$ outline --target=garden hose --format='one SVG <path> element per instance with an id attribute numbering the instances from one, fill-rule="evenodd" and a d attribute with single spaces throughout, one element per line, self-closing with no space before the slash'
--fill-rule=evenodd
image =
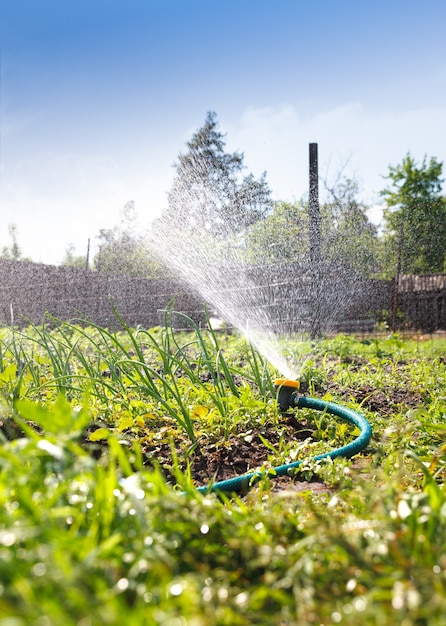
<path id="1" fill-rule="evenodd" d="M 332 402 L 328 402 L 320 399 L 300 395 L 298 391 L 300 384 L 296 381 L 291 381 L 284 379 L 279 379 L 274 382 L 278 393 L 277 397 L 280 409 L 282 413 L 291 408 L 306 408 L 324 412 L 342 419 L 359 428 L 360 433 L 356 439 L 341 447 L 313 457 L 314 462 L 327 458 L 334 459 L 339 457 L 350 458 L 365 449 L 371 439 L 372 431 L 370 424 L 364 417 L 355 411 Z M 217 492 L 235 493 L 247 491 L 251 486 L 263 477 L 267 475 L 272 478 L 288 475 L 302 464 L 303 460 L 274 467 L 269 470 L 258 470 L 250 472 L 221 481 L 202 486 L 196 490 L 202 493 Z"/>

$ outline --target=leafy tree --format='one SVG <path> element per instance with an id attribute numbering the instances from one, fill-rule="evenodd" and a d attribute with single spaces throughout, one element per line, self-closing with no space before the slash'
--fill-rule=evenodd
<path id="1" fill-rule="evenodd" d="M 75 246 L 72 244 L 68 244 L 65 254 L 65 258 L 61 261 L 61 266 L 66 267 L 70 267 L 80 269 L 86 269 L 88 268 L 87 264 L 87 260 L 86 256 L 76 255 L 75 252 Z"/>
<path id="2" fill-rule="evenodd" d="M 265 174 L 257 181 L 252 174 L 242 177 L 243 155 L 237 152 L 230 154 L 225 152 L 225 137 L 218 129 L 216 114 L 209 111 L 203 126 L 195 133 L 187 144 L 188 150 L 185 154 L 180 154 L 175 165 L 176 175 L 168 199 L 168 207 L 165 218 L 179 222 L 182 228 L 192 231 L 201 230 L 215 236 L 226 236 L 240 233 L 270 212 L 272 205 L 270 193 Z"/>
<path id="3" fill-rule="evenodd" d="M 8 225 L 8 230 L 11 241 L 11 245 L 3 247 L 1 255 L 4 258 L 15 261 L 24 260 L 26 261 L 30 259 L 24 258 L 20 247 L 17 240 L 17 235 L 18 233 L 16 224 L 12 223 Z"/>
<path id="4" fill-rule="evenodd" d="M 389 166 L 389 173 L 386 177 L 392 184 L 380 193 L 385 199 L 387 207 L 384 211 L 385 226 L 384 231 L 384 239 L 387 265 L 390 275 L 394 275 L 398 270 L 404 273 L 432 273 L 445 271 L 446 249 L 446 199 L 442 194 L 442 164 L 434 156 L 428 160 L 426 155 L 419 166 L 409 153 L 398 166 Z"/>
<path id="5" fill-rule="evenodd" d="M 272 212 L 263 220 L 259 220 L 247 231 L 246 242 L 247 260 L 251 263 L 258 264 L 291 263 L 303 261 L 308 253 L 308 207 L 303 200 L 294 203 L 290 203 L 282 201 L 275 204 Z"/>
<path id="6" fill-rule="evenodd" d="M 122 210 L 120 224 L 111 229 L 99 229 L 99 250 L 94 258 L 93 265 L 95 270 L 110 274 L 122 274 L 130 276 L 155 277 L 159 275 L 162 270 L 149 250 L 143 235 L 137 232 L 136 222 L 137 218 L 134 202 L 128 202 Z"/>
<path id="7" fill-rule="evenodd" d="M 377 228 L 370 221 L 366 213 L 367 206 L 358 200 L 359 187 L 356 180 L 346 177 L 342 177 L 337 180 L 334 186 L 325 185 L 329 195 L 329 199 L 321 208 L 323 248 L 324 257 L 326 263 L 349 267 L 366 277 L 376 274 L 378 270 L 378 241 Z"/>
<path id="8" fill-rule="evenodd" d="M 357 200 L 358 186 L 356 181 L 346 178 L 336 180 L 335 186 L 327 187 L 330 199 L 320 205 L 321 221 L 321 242 L 322 264 L 350 268 L 365 276 L 370 276 L 377 271 L 377 231 L 366 215 L 366 206 Z M 263 220 L 258 222 L 249 229 L 246 239 L 248 260 L 253 263 L 295 262 L 307 263 L 309 259 L 309 237 L 308 202 L 303 199 L 294 203 L 280 202 L 275 204 L 273 212 Z"/>

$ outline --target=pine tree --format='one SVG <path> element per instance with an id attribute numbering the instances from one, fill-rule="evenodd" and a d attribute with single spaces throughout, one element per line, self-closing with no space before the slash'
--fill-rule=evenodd
<path id="1" fill-rule="evenodd" d="M 179 155 L 175 168 L 176 174 L 168 199 L 168 218 L 178 221 L 183 229 L 205 231 L 214 236 L 227 236 L 242 232 L 248 227 L 266 216 L 272 208 L 271 193 L 267 184 L 265 174 L 257 181 L 252 174 L 242 176 L 244 155 L 238 152 L 225 153 L 225 137 L 218 129 L 216 114 L 209 112 L 202 128 L 198 130 L 187 144 L 187 152 Z"/>

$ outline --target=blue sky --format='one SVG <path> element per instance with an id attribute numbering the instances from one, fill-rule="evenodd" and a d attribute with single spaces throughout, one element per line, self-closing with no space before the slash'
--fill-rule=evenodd
<path id="1" fill-rule="evenodd" d="M 377 205 L 389 164 L 397 165 L 409 150 L 418 161 L 426 154 L 446 163 L 446 3 L 442 0 L 377 0 L 373 3 L 351 0 L 0 0 L 0 43 L 1 65 L 0 106 L 0 247 L 9 244 L 8 224 L 15 222 L 22 251 L 36 261 L 59 263 L 71 242 L 84 255 L 89 237 L 94 248 L 99 229 L 117 225 L 122 207 L 133 199 L 143 228 L 164 208 L 174 172 L 172 165 L 194 131 L 203 124 L 208 110 L 216 111 L 222 132 L 227 133 L 227 150 L 244 152 L 246 169 L 258 176 L 265 171 L 275 199 L 296 200 L 307 192 L 308 142 L 319 143 L 320 177 L 332 181 L 341 168 L 358 179 L 364 200 L 371 206 Z M 379 220 L 379 211 L 372 210 L 373 219 Z"/>

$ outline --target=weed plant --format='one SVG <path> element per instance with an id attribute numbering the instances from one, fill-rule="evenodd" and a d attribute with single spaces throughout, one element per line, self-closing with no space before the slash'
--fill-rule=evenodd
<path id="1" fill-rule="evenodd" d="M 282 433 L 274 443 L 262 434 L 272 464 L 338 443 L 350 435 L 343 424 L 307 411 L 302 414 L 314 426 L 312 439 L 293 442 L 284 436 L 271 381 L 275 372 L 238 337 L 206 331 L 196 326 L 188 333 L 175 333 L 167 313 L 164 328 L 130 329 L 123 319 L 119 333 L 97 326 L 48 320 L 43 326 L 0 330 L 1 445 L 0 450 L 0 626 L 88 625 L 300 625 L 310 624 L 443 625 L 446 612 L 446 425 L 446 347 L 444 341 L 405 341 L 397 336 L 371 341 L 342 336 L 310 344 L 290 341 L 287 349 L 301 365 L 301 382 L 310 392 L 361 411 L 374 426 L 374 441 L 359 459 L 313 462 L 311 453 L 297 476 L 312 483 L 288 482 L 278 490 L 276 480 L 268 475 L 245 496 L 203 496 L 195 491 L 192 467 L 181 471 L 179 455 L 201 448 L 204 453 L 210 440 L 229 447 L 234 437 L 246 437 L 263 425 Z M 149 441 L 164 441 L 173 447 L 172 466 L 181 488 L 169 487 L 161 468 L 146 466 L 145 447 Z"/>

